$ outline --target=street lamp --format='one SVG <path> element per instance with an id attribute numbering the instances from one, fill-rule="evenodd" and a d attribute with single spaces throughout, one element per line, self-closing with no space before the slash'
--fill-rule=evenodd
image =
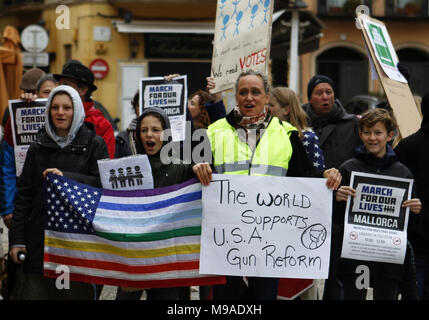
<path id="1" fill-rule="evenodd" d="M 289 9 L 291 12 L 292 19 L 291 17 L 290 48 L 289 71 L 289 88 L 298 94 L 299 85 L 298 87 L 299 69 L 298 44 L 299 42 L 299 9 L 304 9 L 308 7 L 302 0 L 298 0 L 289 2 Z"/>

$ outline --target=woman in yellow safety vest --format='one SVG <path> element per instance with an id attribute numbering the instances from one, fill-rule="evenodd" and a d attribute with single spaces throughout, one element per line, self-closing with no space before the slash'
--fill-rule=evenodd
<path id="1" fill-rule="evenodd" d="M 207 186 L 210 182 L 213 170 L 217 173 L 228 174 L 303 177 L 327 177 L 327 187 L 335 190 L 339 185 L 341 178 L 338 170 L 334 168 L 323 171 L 315 169 L 310 161 L 300 140 L 297 129 L 287 122 L 282 122 L 276 117 L 272 117 L 267 106 L 269 99 L 269 86 L 265 77 L 261 73 L 251 70 L 240 73 L 236 83 L 236 98 L 237 106 L 226 117 L 219 120 L 209 126 L 207 132 L 211 147 L 213 162 L 213 167 L 206 163 L 199 163 L 192 168 L 203 185 Z M 246 277 L 249 284 L 245 285 L 242 277 L 227 276 L 227 284 L 214 286 L 212 298 L 229 300 L 242 299 L 277 299 L 278 278 Z"/>

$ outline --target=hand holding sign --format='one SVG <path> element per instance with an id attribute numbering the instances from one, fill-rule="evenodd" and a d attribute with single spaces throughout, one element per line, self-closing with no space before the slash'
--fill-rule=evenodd
<path id="1" fill-rule="evenodd" d="M 422 208 L 422 205 L 420 199 L 416 198 L 412 199 L 410 199 L 403 202 L 402 205 L 403 208 L 410 208 L 410 211 L 416 214 L 419 214 Z"/>

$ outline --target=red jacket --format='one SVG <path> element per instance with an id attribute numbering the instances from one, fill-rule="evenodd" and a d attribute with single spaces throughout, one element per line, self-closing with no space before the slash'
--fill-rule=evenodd
<path id="1" fill-rule="evenodd" d="M 86 116 L 84 121 L 94 124 L 96 132 L 96 134 L 102 137 L 106 143 L 110 158 L 113 159 L 115 152 L 115 138 L 113 129 L 109 121 L 105 118 L 101 112 L 92 105 L 94 105 L 93 100 L 89 102 L 85 102 L 83 103 L 85 111 Z"/>

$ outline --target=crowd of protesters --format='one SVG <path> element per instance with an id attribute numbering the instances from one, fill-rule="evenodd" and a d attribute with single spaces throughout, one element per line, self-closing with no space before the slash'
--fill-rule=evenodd
<path id="1" fill-rule="evenodd" d="M 172 128 L 168 117 L 160 107 L 144 108 L 140 115 L 138 91 L 131 102 L 135 117 L 124 131 L 115 136 L 112 126 L 95 107 L 91 95 L 96 89 L 92 72 L 79 61 L 71 60 L 64 65 L 61 74 L 48 75 L 34 67 L 23 75 L 21 100 L 31 101 L 40 98 L 47 98 L 45 124 L 28 150 L 21 176 L 16 177 L 15 159 L 10 116 L 5 112 L 2 121 L 4 132 L 0 152 L 0 211 L 9 234 L 9 257 L 17 266 L 15 284 L 8 299 L 99 299 L 101 286 L 72 281 L 70 290 L 57 290 L 53 279 L 43 277 L 44 220 L 47 215 L 43 206 L 42 184 L 47 172 L 55 173 L 92 186 L 101 187 L 97 160 L 147 154 L 151 166 L 155 188 L 174 185 L 196 176 L 204 187 L 210 184 L 212 173 L 228 174 L 326 178 L 326 187 L 333 190 L 333 209 L 329 276 L 324 283 L 323 300 L 366 299 L 366 289 L 356 289 L 356 266 L 366 264 L 370 271 L 370 283 L 376 300 L 419 299 L 428 299 L 425 289 L 429 267 L 429 246 L 428 219 L 424 213 L 429 193 L 427 168 L 425 164 L 428 140 L 428 113 L 429 95 L 423 97 L 420 108 L 423 117 L 420 131 L 401 140 L 394 149 L 392 142 L 398 129 L 394 113 L 388 105 L 370 110 L 361 115 L 348 114 L 337 97 L 334 81 L 325 75 L 316 75 L 310 79 L 307 89 L 308 103 L 301 105 L 295 92 L 285 87 L 271 87 L 263 74 L 250 70 L 241 73 L 236 80 L 235 91 L 236 107 L 227 114 L 221 93 L 210 94 L 216 87 L 215 79 L 208 76 L 206 87 L 190 95 L 187 107 L 192 130 L 205 129 L 204 142 L 210 144 L 212 161 L 188 164 L 180 160 L 166 165 L 161 156 L 161 149 L 169 142 L 162 139 L 163 132 Z M 415 179 L 412 198 L 401 204 L 410 210 L 407 253 L 403 264 L 361 261 L 341 258 L 344 227 L 345 201 L 356 194 L 356 190 L 349 186 L 352 171 Z M 229 300 L 245 299 L 274 300 L 278 295 L 279 278 L 226 276 L 226 284 L 200 288 L 200 299 Z M 190 287 L 162 288 L 136 288 L 118 287 L 116 300 L 139 300 L 146 289 L 147 300 L 190 300 Z M 236 145 L 235 154 L 222 152 L 228 143 Z M 18 259 L 19 251 L 27 254 L 24 263 Z M 164 78 L 169 81 L 179 75 L 169 75 Z M 315 292 L 311 299 L 318 298 Z"/>

